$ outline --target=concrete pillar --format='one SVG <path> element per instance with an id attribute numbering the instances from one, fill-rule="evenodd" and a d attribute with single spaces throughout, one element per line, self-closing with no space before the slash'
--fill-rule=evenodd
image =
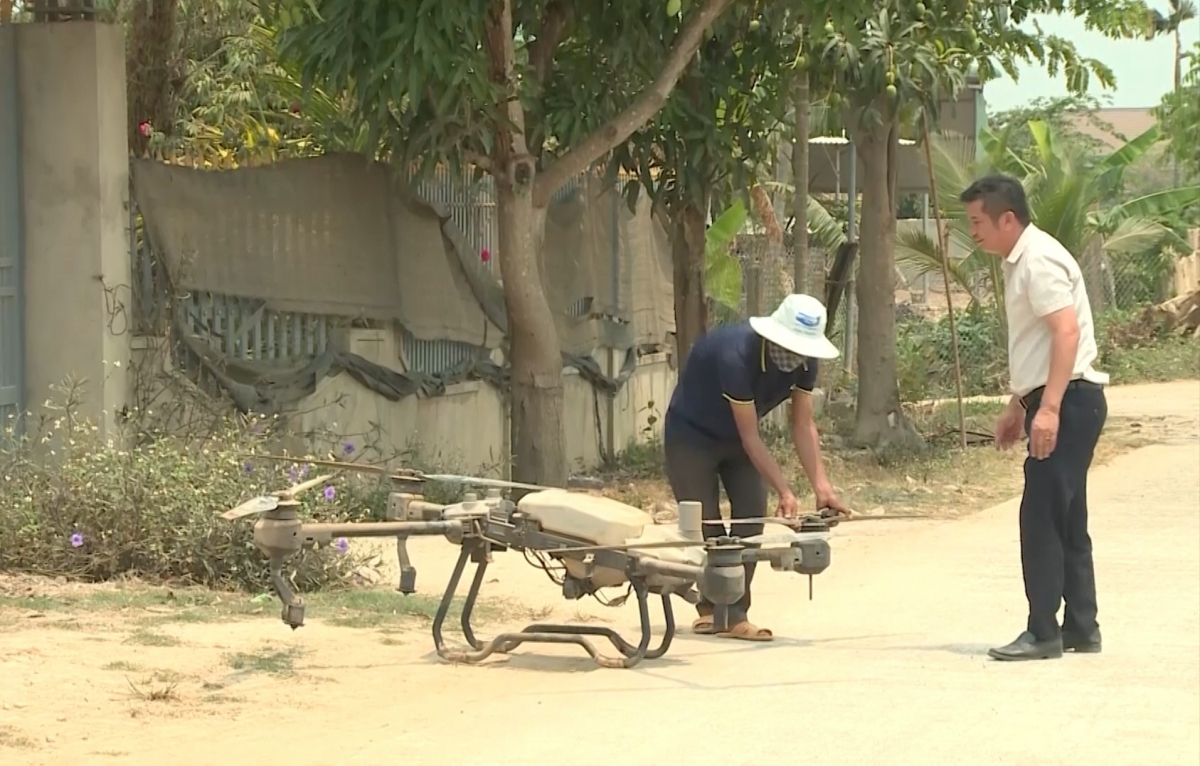
<path id="1" fill-rule="evenodd" d="M 131 315 L 131 274 L 128 229 L 129 166 L 126 127 L 126 92 L 123 30 L 119 25 L 84 21 L 16 25 L 18 90 L 21 137 L 25 257 L 25 402 L 35 416 L 48 399 L 59 405 L 65 396 L 53 389 L 69 379 L 80 385 L 80 411 L 110 433 L 118 413 L 130 401 Z"/>

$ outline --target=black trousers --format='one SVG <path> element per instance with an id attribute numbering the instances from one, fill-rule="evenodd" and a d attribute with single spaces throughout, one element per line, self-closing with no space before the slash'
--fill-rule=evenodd
<path id="1" fill-rule="evenodd" d="M 1057 617 L 1060 605 L 1065 602 L 1062 629 L 1086 635 L 1098 628 L 1097 615 L 1098 610 L 1091 540 L 1088 530 L 1087 475 L 1098 439 L 1107 418 L 1106 398 L 1102 387 L 1083 381 L 1071 381 L 1061 403 L 1056 447 L 1047 459 L 1041 460 L 1028 456 L 1024 465 L 1025 485 L 1019 513 L 1021 559 L 1029 612 L 1027 629 L 1041 640 L 1051 640 L 1061 634 Z M 1026 397 L 1025 425 L 1027 435 L 1040 404 L 1041 389 Z"/>
<path id="2" fill-rule="evenodd" d="M 724 487 L 731 503 L 731 519 L 763 518 L 766 514 L 767 492 L 764 480 L 740 443 L 709 447 L 697 446 L 682 440 L 666 440 L 665 445 L 665 469 L 676 501 L 699 501 L 702 505 L 702 518 L 706 521 L 720 520 L 720 484 Z M 726 535 L 745 537 L 761 534 L 765 525 L 761 523 L 738 523 L 734 522 L 729 530 L 722 524 L 703 524 L 703 534 L 706 539 Z M 746 620 L 751 603 L 750 589 L 756 566 L 754 562 L 745 565 L 746 590 L 742 598 L 727 609 L 730 627 Z M 696 608 L 701 616 L 712 615 L 715 605 L 703 598 Z"/>

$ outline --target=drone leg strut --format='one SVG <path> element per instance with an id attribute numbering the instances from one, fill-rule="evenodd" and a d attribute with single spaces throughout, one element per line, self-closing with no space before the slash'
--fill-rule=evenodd
<path id="1" fill-rule="evenodd" d="M 674 639 L 675 625 L 669 594 L 662 594 L 666 630 L 658 646 L 650 650 L 651 630 L 646 585 L 639 579 L 633 583 L 637 596 L 642 634 L 638 646 L 631 645 L 610 628 L 582 625 L 532 625 L 519 632 L 501 634 L 485 643 L 477 639 L 470 624 L 471 615 L 482 584 L 487 566 L 486 552 L 464 545 L 433 620 L 432 632 L 437 654 L 447 661 L 475 664 L 495 653 L 507 653 L 523 643 L 575 644 L 583 648 L 599 666 L 609 668 L 631 668 L 645 658 L 657 659 L 665 654 Z M 442 629 L 468 561 L 473 558 L 476 562 L 476 570 L 462 610 L 461 627 L 471 649 L 453 649 L 446 646 Z M 602 636 L 608 639 L 621 654 L 619 658 L 602 655 L 585 636 Z"/>
<path id="2" fill-rule="evenodd" d="M 486 558 L 477 563 L 476 570 L 462 609 L 460 625 L 465 639 L 473 649 L 478 650 L 483 649 L 483 643 L 476 638 L 472 628 L 471 621 L 474 606 L 478 597 L 488 564 Z"/>
<path id="3" fill-rule="evenodd" d="M 635 663 L 641 659 L 657 659 L 662 657 L 670 647 L 674 638 L 675 626 L 672 604 L 668 593 L 661 594 L 664 615 L 665 629 L 658 646 L 653 649 L 648 648 L 652 631 L 649 618 L 648 595 L 643 584 L 635 583 L 634 588 L 638 602 L 641 633 L 641 640 L 637 646 L 632 645 L 611 628 L 597 626 L 538 624 L 528 626 L 521 632 L 532 633 L 551 633 L 589 635 L 607 638 L 625 658 L 636 658 Z"/>

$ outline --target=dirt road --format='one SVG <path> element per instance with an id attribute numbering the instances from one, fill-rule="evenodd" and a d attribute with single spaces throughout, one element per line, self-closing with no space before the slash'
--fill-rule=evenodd
<path id="1" fill-rule="evenodd" d="M 304 652 L 295 677 L 257 676 L 236 687 L 243 703 L 187 713 L 115 704 L 125 682 L 99 679 L 94 668 L 121 655 L 185 672 L 203 661 L 176 648 L 130 648 L 98 636 L 91 655 L 79 657 L 80 635 L 43 633 L 36 646 L 0 634 L 0 723 L 20 727 L 36 746 L 10 754 L 0 747 L 0 761 L 28 764 L 294 764 L 298 766 L 383 766 L 393 764 L 749 764 L 766 763 L 889 764 L 1136 763 L 1193 766 L 1200 761 L 1200 382 L 1114 389 L 1109 393 L 1112 414 L 1136 415 L 1160 443 L 1125 455 L 1091 474 L 1089 492 L 1105 652 L 1036 663 L 994 664 L 984 652 L 1015 637 L 1025 622 L 1014 501 L 958 521 L 845 525 L 834 540 L 833 566 L 818 578 L 812 603 L 803 578 L 765 571 L 756 582 L 754 618 L 777 633 L 773 644 L 749 644 L 680 633 L 668 657 L 628 671 L 598 669 L 576 648 L 526 648 L 481 668 L 439 664 L 426 632 L 394 638 L 385 647 L 372 632 L 322 626 L 316 613 L 300 632 L 263 620 L 223 626 L 181 624 L 172 632 L 187 645 L 233 649 L 271 643 Z M 544 575 L 513 554 L 502 554 L 485 589 L 556 609 L 558 619 L 584 612 L 633 627 L 635 610 L 564 604 Z M 450 566 L 446 546 L 431 541 L 414 551 L 422 590 L 437 590 Z M 676 613 L 686 625 L 692 616 L 680 603 Z M 58 661 L 69 650 L 75 666 Z"/>

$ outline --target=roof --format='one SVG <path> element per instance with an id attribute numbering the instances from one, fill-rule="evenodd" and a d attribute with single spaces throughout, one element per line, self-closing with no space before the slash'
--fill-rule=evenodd
<path id="1" fill-rule="evenodd" d="M 1133 108 L 1106 108 L 1096 110 L 1090 114 L 1083 112 L 1074 113 L 1069 115 L 1071 122 L 1080 133 L 1103 141 L 1109 149 L 1115 149 L 1148 130 L 1157 123 L 1153 107 L 1135 107 Z"/>

